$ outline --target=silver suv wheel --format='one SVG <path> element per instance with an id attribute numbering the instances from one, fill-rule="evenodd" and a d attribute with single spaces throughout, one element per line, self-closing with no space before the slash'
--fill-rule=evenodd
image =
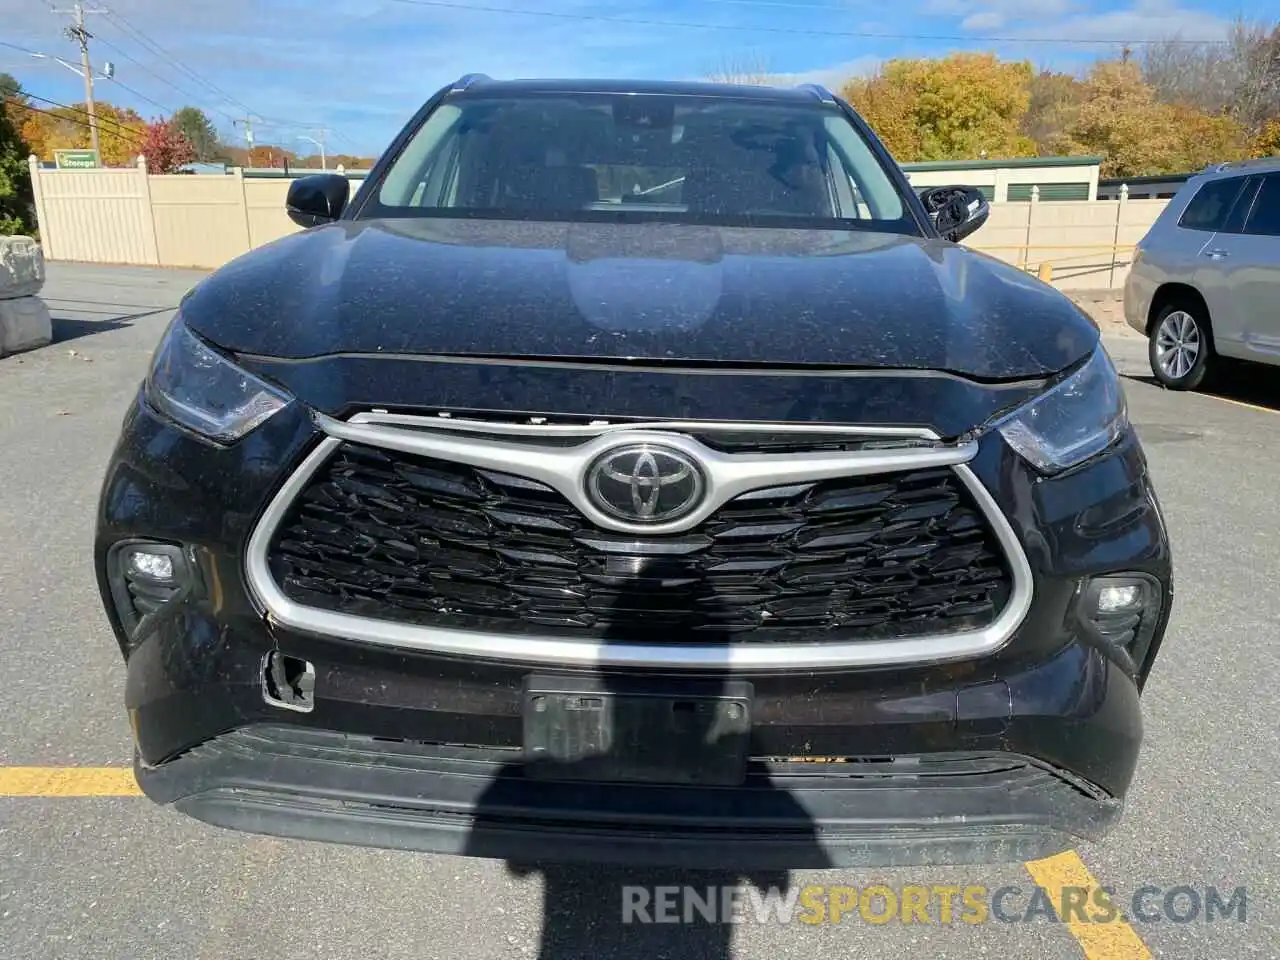
<path id="1" fill-rule="evenodd" d="M 1164 318 L 1159 325 L 1156 335 L 1156 358 L 1161 370 L 1171 379 L 1179 380 L 1187 376 L 1195 365 L 1201 351 L 1201 334 L 1195 319 L 1184 310 L 1175 310 Z"/>
<path id="2" fill-rule="evenodd" d="M 1149 341 L 1149 357 L 1153 373 L 1159 382 L 1170 388 L 1178 390 L 1190 390 L 1201 386 L 1210 374 L 1215 362 L 1211 330 L 1203 305 L 1184 298 L 1176 302 L 1167 303 L 1159 313 L 1151 330 Z"/>

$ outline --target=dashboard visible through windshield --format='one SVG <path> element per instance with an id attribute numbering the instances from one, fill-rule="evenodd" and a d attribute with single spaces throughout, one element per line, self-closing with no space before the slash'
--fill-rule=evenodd
<path id="1" fill-rule="evenodd" d="M 471 216 L 565 220 L 651 219 L 706 224 L 858 228 L 917 235 L 920 231 L 896 184 L 856 127 L 834 106 L 659 95 L 541 94 L 535 96 L 469 97 L 446 102 L 433 111 L 406 144 L 363 209 L 360 217 Z"/>

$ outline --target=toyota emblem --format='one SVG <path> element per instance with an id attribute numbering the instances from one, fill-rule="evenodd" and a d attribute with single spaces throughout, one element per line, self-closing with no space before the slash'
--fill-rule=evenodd
<path id="1" fill-rule="evenodd" d="M 695 460 L 677 449 L 653 443 L 638 443 L 611 449 L 595 460 L 587 470 L 586 485 L 591 502 L 603 512 L 618 519 L 635 523 L 654 524 L 671 521 L 687 514 L 702 502 L 705 485 L 702 472 Z"/>

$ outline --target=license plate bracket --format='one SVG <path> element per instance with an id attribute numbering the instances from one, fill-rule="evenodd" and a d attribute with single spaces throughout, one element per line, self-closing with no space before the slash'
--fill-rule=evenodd
<path id="1" fill-rule="evenodd" d="M 523 693 L 523 722 L 526 774 L 541 779 L 728 785 L 740 784 L 744 781 L 752 718 L 752 685 L 743 681 L 684 681 L 677 684 L 626 684 L 597 677 L 531 675 L 526 677 Z"/>

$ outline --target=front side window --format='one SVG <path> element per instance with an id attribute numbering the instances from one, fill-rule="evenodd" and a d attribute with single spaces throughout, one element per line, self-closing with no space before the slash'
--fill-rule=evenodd
<path id="1" fill-rule="evenodd" d="M 567 220 L 650 219 L 709 224 L 857 228 L 916 234 L 921 231 L 893 181 L 857 128 L 835 107 L 686 96 L 589 94 L 538 94 L 457 98 L 435 109 L 401 151 L 360 216 L 365 217 L 472 216 Z"/>
<path id="2" fill-rule="evenodd" d="M 1242 177 L 1233 177 L 1208 182 L 1203 185 L 1186 207 L 1179 222 L 1182 227 L 1195 230 L 1212 232 L 1222 230 L 1235 202 L 1240 193 L 1246 178 Z"/>

